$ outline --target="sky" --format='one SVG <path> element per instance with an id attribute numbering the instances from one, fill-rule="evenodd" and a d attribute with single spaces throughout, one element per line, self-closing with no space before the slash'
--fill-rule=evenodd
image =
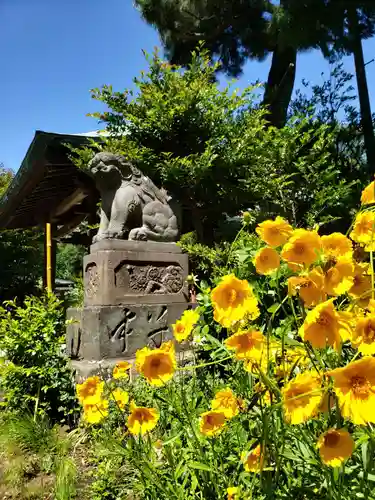
<path id="1" fill-rule="evenodd" d="M 6 167 L 17 171 L 37 130 L 60 133 L 80 133 L 100 129 L 100 124 L 85 114 L 101 109 L 98 103 L 91 98 L 89 89 L 112 83 L 114 89 L 120 91 L 132 86 L 132 79 L 143 69 L 147 68 L 141 49 L 151 52 L 155 46 L 161 46 L 157 32 L 143 21 L 138 11 L 134 8 L 132 0 L 0 0 L 0 66 L 2 74 L 0 81 L 0 160 Z M 304 77 L 313 84 L 323 82 L 322 73 L 329 74 L 329 66 L 317 50 L 298 55 L 297 66 L 296 89 Z M 252 61 L 247 63 L 237 86 L 241 88 L 257 80 L 266 81 L 270 60 L 260 62 Z M 367 74 L 373 110 L 375 110 L 375 63 L 367 64 Z M 369 61 L 375 53 L 375 38 L 364 43 L 365 60 Z M 352 58 L 345 59 L 345 69 L 353 72 Z"/>

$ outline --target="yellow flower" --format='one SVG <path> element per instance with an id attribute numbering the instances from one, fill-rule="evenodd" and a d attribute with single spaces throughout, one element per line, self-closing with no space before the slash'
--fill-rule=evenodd
<path id="1" fill-rule="evenodd" d="M 214 319 L 227 329 L 234 323 L 245 318 L 249 319 L 256 319 L 259 315 L 258 302 L 253 292 L 252 288 L 246 280 L 240 280 L 232 274 L 223 277 L 219 285 L 214 288 L 211 293 L 211 298 L 214 310 Z"/>
<path id="2" fill-rule="evenodd" d="M 84 402 L 83 409 L 84 413 L 83 416 L 85 421 L 90 424 L 97 424 L 101 422 L 108 414 L 108 408 L 109 404 L 107 400 L 101 400 L 94 404 L 85 404 Z"/>
<path id="3" fill-rule="evenodd" d="M 353 333 L 351 342 L 353 346 L 358 349 L 361 354 L 366 355 L 371 355 L 375 354 L 375 314 L 371 314 L 363 317 L 358 317 Z"/>
<path id="4" fill-rule="evenodd" d="M 327 393 L 324 393 L 323 397 L 318 409 L 319 413 L 328 413 L 334 408 L 336 399 L 334 395 L 329 392 L 325 392 Z"/>
<path id="5" fill-rule="evenodd" d="M 266 340 L 264 336 L 261 332 L 254 330 L 247 331 L 239 331 L 234 334 L 224 341 L 227 348 L 235 351 L 235 357 L 240 360 L 252 358 L 260 359 L 261 357 L 263 348 Z"/>
<path id="6" fill-rule="evenodd" d="M 255 393 L 259 396 L 261 401 L 263 405 L 268 406 L 272 403 L 272 396 L 270 392 L 266 386 L 263 383 L 259 382 L 255 384 L 253 389 Z"/>
<path id="7" fill-rule="evenodd" d="M 353 252 L 352 242 L 344 234 L 337 232 L 327 235 L 321 236 L 321 240 L 323 252 L 328 258 L 333 257 L 335 258 L 347 256 L 351 257 Z"/>
<path id="8" fill-rule="evenodd" d="M 349 291 L 349 295 L 356 299 L 357 299 L 359 306 L 365 307 L 371 297 L 372 286 L 369 265 L 365 263 L 356 263 L 354 268 L 353 285 Z"/>
<path id="9" fill-rule="evenodd" d="M 253 261 L 258 274 L 266 275 L 270 274 L 276 270 L 280 267 L 280 258 L 278 252 L 272 248 L 266 247 L 259 250 L 256 254 Z"/>
<path id="10" fill-rule="evenodd" d="M 84 404 L 89 405 L 94 405 L 100 401 L 103 392 L 104 386 L 104 382 L 97 376 L 93 376 L 88 378 L 81 384 L 77 384 L 76 388 L 79 401 Z"/>
<path id="11" fill-rule="evenodd" d="M 113 378 L 116 379 L 126 378 L 129 376 L 128 373 L 131 367 L 130 363 L 126 361 L 119 361 L 115 366 L 113 370 Z"/>
<path id="12" fill-rule="evenodd" d="M 253 449 L 249 452 L 243 452 L 241 456 L 242 461 L 244 465 L 245 470 L 249 472 L 259 472 L 263 469 L 264 461 L 264 456 L 260 444 Z"/>
<path id="13" fill-rule="evenodd" d="M 235 416 L 239 413 L 239 407 L 237 398 L 231 389 L 228 387 L 221 390 L 216 393 L 214 398 L 211 403 L 211 409 L 221 411 L 224 413 L 225 417 L 229 419 Z"/>
<path id="14" fill-rule="evenodd" d="M 129 400 L 129 396 L 128 392 L 118 388 L 117 388 L 111 392 L 110 397 L 112 399 L 116 402 L 117 406 L 121 409 L 124 409 L 127 404 L 128 404 Z"/>
<path id="15" fill-rule="evenodd" d="M 317 414 L 322 398 L 321 379 L 316 373 L 310 372 L 305 372 L 298 375 L 292 380 L 282 389 L 284 413 L 286 421 L 294 425 L 302 423 L 313 417 Z"/>
<path id="16" fill-rule="evenodd" d="M 319 437 L 317 445 L 322 462 L 331 467 L 338 467 L 353 454 L 355 444 L 353 439 L 347 430 L 343 429 L 335 430 L 337 429 L 330 429 Z"/>
<path id="17" fill-rule="evenodd" d="M 357 215 L 354 223 L 353 229 L 350 235 L 351 239 L 356 242 L 364 246 L 366 251 L 370 251 L 375 249 L 375 212 L 368 211 L 364 211 Z"/>
<path id="18" fill-rule="evenodd" d="M 289 295 L 293 295 L 298 292 L 301 299 L 306 307 L 313 307 L 325 300 L 326 300 L 326 295 L 324 289 L 324 275 L 320 267 L 314 269 L 305 276 L 290 277 L 288 280 L 288 291 Z"/>
<path id="19" fill-rule="evenodd" d="M 326 266 L 324 282 L 324 288 L 326 293 L 331 296 L 338 296 L 344 294 L 350 290 L 354 282 L 354 264 L 351 257 L 346 256 L 329 261 Z"/>
<path id="20" fill-rule="evenodd" d="M 375 358 L 367 356 L 359 360 L 352 362 L 343 368 L 338 368 L 326 373 L 334 379 L 334 390 L 337 396 L 342 415 L 356 424 L 365 424 L 369 422 L 375 423 Z"/>
<path id="21" fill-rule="evenodd" d="M 198 321 L 200 316 L 199 312 L 196 310 L 185 310 L 180 319 L 176 321 L 176 323 L 172 326 L 173 330 L 173 334 L 177 342 L 182 342 L 187 339 L 190 335 L 194 327 Z"/>
<path id="22" fill-rule="evenodd" d="M 278 247 L 285 244 L 288 239 L 292 233 L 293 229 L 287 221 L 282 218 L 278 216 L 275 220 L 267 220 L 261 223 L 256 227 L 256 231 L 260 238 L 266 243 L 272 247 Z"/>
<path id="23" fill-rule="evenodd" d="M 308 312 L 304 322 L 299 331 L 300 336 L 306 341 L 310 342 L 313 347 L 320 348 L 324 348 L 328 346 L 332 346 L 337 350 L 342 340 L 346 340 L 351 337 L 351 327 L 350 322 L 351 316 L 346 313 L 336 311 L 333 304 L 333 298 L 323 303 Z"/>
<path id="24" fill-rule="evenodd" d="M 321 244 L 320 237 L 316 231 L 310 231 L 302 229 L 295 229 L 288 242 L 284 246 L 281 253 L 282 259 L 286 261 L 292 270 L 296 270 L 300 269 L 305 265 L 309 266 L 316 261 L 321 250 Z"/>
<path id="25" fill-rule="evenodd" d="M 172 378 L 177 366 L 174 347 L 172 340 L 162 344 L 160 348 L 156 349 L 152 349 L 145 347 L 136 352 L 136 367 L 138 372 L 143 374 L 143 375 L 150 384 L 156 386 L 162 386 Z"/>
<path id="26" fill-rule="evenodd" d="M 205 435 L 210 437 L 216 435 L 221 432 L 226 422 L 226 418 L 224 412 L 219 410 L 211 410 L 201 414 L 199 424 L 200 432 Z"/>
<path id="27" fill-rule="evenodd" d="M 154 429 L 159 419 L 159 414 L 155 408 L 139 407 L 132 402 L 130 406 L 131 414 L 129 415 L 127 423 L 130 433 L 134 435 L 143 435 L 150 431 Z"/>
<path id="28" fill-rule="evenodd" d="M 249 359 L 244 359 L 244 368 L 246 371 L 259 376 L 259 372 L 267 373 L 268 363 L 269 360 L 267 358 L 266 351 L 265 349 L 262 353 L 260 358 L 255 357 L 247 358 Z"/>
<path id="29" fill-rule="evenodd" d="M 362 192 L 361 197 L 361 201 L 362 205 L 365 205 L 375 203 L 375 181 L 372 181 Z"/>
<path id="30" fill-rule="evenodd" d="M 227 500 L 237 500 L 239 495 L 240 491 L 238 487 L 228 487 L 227 490 Z"/>
<path id="31" fill-rule="evenodd" d="M 292 349 L 288 349 L 285 351 L 283 357 L 281 354 L 277 362 L 275 369 L 275 373 L 276 377 L 283 378 L 289 378 L 293 370 L 297 367 L 304 367 L 308 365 L 309 359 L 305 349 L 303 348 L 297 347 Z"/>

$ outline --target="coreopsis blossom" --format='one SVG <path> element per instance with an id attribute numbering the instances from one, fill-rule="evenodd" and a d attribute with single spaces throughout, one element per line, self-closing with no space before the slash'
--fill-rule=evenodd
<path id="1" fill-rule="evenodd" d="M 329 392 L 325 392 L 318 408 L 318 412 L 321 413 L 328 413 L 335 407 L 336 399 L 334 395 Z"/>
<path id="2" fill-rule="evenodd" d="M 113 370 L 113 378 L 115 379 L 128 378 L 129 374 L 129 370 L 131 369 L 131 365 L 129 362 L 125 361 L 119 361 L 115 366 Z"/>
<path id="3" fill-rule="evenodd" d="M 292 372 L 297 367 L 302 368 L 306 367 L 309 363 L 309 359 L 307 353 L 305 349 L 300 347 L 296 347 L 294 348 L 290 348 L 285 351 L 283 355 L 278 356 L 277 362 L 275 368 L 275 376 L 279 378 L 289 378 Z"/>
<path id="4" fill-rule="evenodd" d="M 282 396 L 285 420 L 293 425 L 302 423 L 312 418 L 317 414 L 319 406 L 321 402 L 323 394 L 321 386 L 321 379 L 315 372 L 305 372 L 298 375 L 287 384 L 282 390 Z"/>
<path id="5" fill-rule="evenodd" d="M 226 416 L 222 410 L 212 410 L 202 413 L 199 420 L 199 428 L 201 433 L 209 437 L 215 436 L 221 432 L 226 422 Z"/>
<path id="6" fill-rule="evenodd" d="M 261 445 L 257 445 L 256 447 L 248 452 L 243 452 L 241 456 L 242 461 L 244 465 L 245 470 L 248 472 L 259 472 L 263 469 L 264 463 L 264 454 Z"/>
<path id="7" fill-rule="evenodd" d="M 288 292 L 291 296 L 298 293 L 301 299 L 306 307 L 313 307 L 326 300 L 326 294 L 324 288 L 324 275 L 321 268 L 319 267 L 313 269 L 305 275 L 295 276 L 288 278 Z"/>
<path id="8" fill-rule="evenodd" d="M 349 295 L 355 299 L 360 306 L 366 306 L 371 297 L 372 286 L 371 279 L 371 272 L 368 263 L 355 263 L 354 268 L 353 280 L 353 284 L 349 291 Z"/>
<path id="9" fill-rule="evenodd" d="M 355 443 L 348 431 L 344 429 L 330 429 L 319 437 L 317 445 L 322 462 L 331 467 L 337 467 L 341 466 L 343 462 L 351 456 L 354 450 Z"/>
<path id="10" fill-rule="evenodd" d="M 272 398 L 271 394 L 269 390 L 263 383 L 259 382 L 258 383 L 254 385 L 253 389 L 255 394 L 259 396 L 260 400 L 263 405 L 268 406 L 272 403 Z"/>
<path id="11" fill-rule="evenodd" d="M 334 390 L 337 396 L 342 416 L 349 419 L 356 424 L 365 424 L 369 422 L 375 423 L 375 358 L 367 356 L 359 360 L 352 362 L 343 368 L 337 368 L 326 373 L 333 378 Z"/>
<path id="12" fill-rule="evenodd" d="M 276 250 L 270 247 L 266 247 L 259 250 L 255 255 L 253 260 L 257 273 L 262 275 L 266 275 L 270 274 L 276 270 L 280 267 L 280 257 Z"/>
<path id="13" fill-rule="evenodd" d="M 373 313 L 365 316 L 357 316 L 356 321 L 355 327 L 353 331 L 351 342 L 353 346 L 358 349 L 361 354 L 366 355 L 375 355 L 375 314 Z"/>
<path id="14" fill-rule="evenodd" d="M 314 263 L 317 259 L 321 250 L 321 241 L 320 237 L 316 231 L 310 231 L 303 229 L 295 229 L 293 232 L 287 243 L 283 247 L 281 254 L 282 259 L 286 261 L 289 267 L 293 270 L 299 270 Z"/>
<path id="15" fill-rule="evenodd" d="M 372 204 L 375 203 L 375 181 L 372 181 L 362 192 L 361 197 L 361 201 L 362 205 Z"/>
<path id="16" fill-rule="evenodd" d="M 228 387 L 221 390 L 216 393 L 214 398 L 211 403 L 211 409 L 216 410 L 223 412 L 226 418 L 231 419 L 239 413 L 239 406 L 238 399 L 231 389 Z"/>
<path id="17" fill-rule="evenodd" d="M 86 422 L 90 424 L 97 424 L 102 422 L 108 415 L 108 407 L 109 405 L 108 400 L 101 400 L 94 404 L 83 404 L 83 417 Z"/>
<path id="18" fill-rule="evenodd" d="M 250 319 L 255 319 L 259 316 L 258 301 L 254 294 L 251 285 L 245 280 L 240 280 L 232 274 L 223 277 L 218 285 L 212 290 L 211 295 L 212 304 L 214 309 L 214 319 L 227 329 L 235 323 L 245 318 Z"/>
<path id="19" fill-rule="evenodd" d="M 300 328 L 299 333 L 303 340 L 310 342 L 313 347 L 320 348 L 324 348 L 330 346 L 336 349 L 340 346 L 341 341 L 346 340 L 351 337 L 351 315 L 348 313 L 336 311 L 333 302 L 333 298 L 318 305 L 307 313 L 304 323 Z"/>
<path id="20" fill-rule="evenodd" d="M 237 487 L 228 487 L 227 490 L 227 500 L 237 500 L 239 497 L 240 489 Z"/>
<path id="21" fill-rule="evenodd" d="M 293 231 L 293 229 L 291 225 L 281 217 L 277 216 L 275 220 L 267 220 L 261 223 L 256 227 L 256 231 L 260 238 L 267 244 L 272 247 L 278 247 L 283 245 L 286 243 Z"/>
<path id="22" fill-rule="evenodd" d="M 324 275 L 324 289 L 328 296 L 338 296 L 344 294 L 350 290 L 354 283 L 354 264 L 350 256 L 343 256 L 345 257 L 334 258 L 326 263 Z"/>
<path id="23" fill-rule="evenodd" d="M 241 360 L 247 359 L 251 358 L 260 359 L 265 345 L 266 339 L 262 333 L 256 330 L 241 331 L 241 330 L 232 335 L 228 338 L 224 342 L 227 348 L 234 351 L 236 359 Z"/>
<path id="24" fill-rule="evenodd" d="M 110 399 L 113 399 L 116 403 L 116 404 L 120 409 L 124 409 L 127 404 L 128 404 L 129 400 L 129 393 L 119 388 L 117 388 L 110 392 Z"/>
<path id="25" fill-rule="evenodd" d="M 339 232 L 337 232 L 330 234 L 321 236 L 321 241 L 323 253 L 327 258 L 351 257 L 353 253 L 353 245 L 351 241 L 348 237 L 343 234 Z"/>
<path id="26" fill-rule="evenodd" d="M 375 212 L 369 211 L 364 211 L 359 213 L 356 217 L 350 236 L 352 240 L 358 243 L 364 247 L 366 251 L 374 250 L 375 246 Z"/>
<path id="27" fill-rule="evenodd" d="M 161 386 L 170 380 L 171 380 L 177 367 L 177 365 L 174 346 L 172 341 L 168 341 L 163 343 L 160 348 L 152 349 L 145 347 L 136 352 L 136 367 L 138 372 L 142 374 L 151 385 L 157 386 Z"/>
<path id="28" fill-rule="evenodd" d="M 180 319 L 176 321 L 176 323 L 172 325 L 173 334 L 177 342 L 182 342 L 188 339 L 199 319 L 200 315 L 198 311 L 194 309 L 190 310 L 185 310 Z"/>
<path id="29" fill-rule="evenodd" d="M 100 402 L 102 395 L 104 387 L 104 382 L 97 376 L 93 376 L 88 378 L 81 384 L 77 384 L 76 389 L 78 398 L 81 403 L 88 405 L 94 405 Z"/>
<path id="30" fill-rule="evenodd" d="M 136 406 L 133 401 L 130 405 L 131 412 L 128 418 L 127 423 L 128 428 L 130 433 L 134 435 L 143 435 L 149 432 L 155 428 L 159 419 L 159 415 L 158 411 L 154 408 L 140 407 Z"/>

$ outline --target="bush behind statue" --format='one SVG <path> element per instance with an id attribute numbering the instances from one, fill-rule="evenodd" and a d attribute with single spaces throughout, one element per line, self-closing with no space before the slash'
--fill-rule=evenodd
<path id="1" fill-rule="evenodd" d="M 74 419 L 76 404 L 73 376 L 64 353 L 64 343 L 65 323 L 61 303 L 54 295 L 50 294 L 41 298 L 33 297 L 26 298 L 22 307 L 18 306 L 15 301 L 8 301 L 0 309 L 0 349 L 2 356 L 2 361 L 0 367 L 0 389 L 3 393 L 4 401 L 3 405 L 10 411 L 27 411 L 35 413 L 45 413 L 53 420 L 70 424 Z"/>
<path id="2" fill-rule="evenodd" d="M 130 161 L 138 163 L 140 168 L 159 186 L 166 188 L 181 206 L 183 214 L 183 232 L 195 230 L 199 242 L 209 245 L 220 240 L 218 234 L 227 217 L 236 216 L 242 210 L 250 210 L 257 222 L 281 214 L 297 226 L 304 225 L 325 224 L 337 220 L 346 225 L 357 199 L 352 190 L 357 178 L 347 167 L 345 155 L 337 145 L 339 125 L 323 122 L 310 106 L 306 114 L 299 112 L 300 105 L 282 129 L 267 126 L 265 118 L 266 110 L 259 106 L 257 96 L 258 86 L 251 86 L 241 91 L 230 85 L 223 89 L 218 86 L 215 78 L 217 67 L 204 49 L 198 48 L 192 55 L 192 61 L 186 69 L 166 63 L 156 52 L 147 58 L 149 69 L 133 80 L 137 91 L 127 90 L 118 93 L 109 85 L 92 91 L 93 98 L 103 103 L 109 110 L 91 115 L 103 122 L 108 134 L 96 148 L 122 154 Z M 73 160 L 78 167 L 85 169 L 93 153 L 92 148 L 73 149 Z"/>

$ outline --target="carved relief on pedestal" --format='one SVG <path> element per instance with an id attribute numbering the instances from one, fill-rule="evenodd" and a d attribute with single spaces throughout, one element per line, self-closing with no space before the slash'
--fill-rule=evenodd
<path id="1" fill-rule="evenodd" d="M 149 264 L 138 262 L 122 262 L 115 270 L 115 286 L 118 288 L 126 288 L 130 293 L 141 294 L 176 294 L 181 292 L 183 288 L 184 282 L 183 270 L 179 264 Z"/>
<path id="2" fill-rule="evenodd" d="M 86 265 L 85 274 L 85 292 L 87 297 L 91 299 L 97 294 L 99 285 L 99 276 L 97 267 L 96 263 L 90 263 Z"/>
<path id="3" fill-rule="evenodd" d="M 112 329 L 108 331 L 110 341 L 113 345 L 114 354 L 123 355 L 132 352 L 147 345 L 151 347 L 159 347 L 168 335 L 167 306 L 161 305 L 159 306 L 153 306 L 152 309 L 144 308 L 135 308 L 135 310 L 130 308 L 124 308 L 123 312 L 123 316 L 119 323 Z"/>

